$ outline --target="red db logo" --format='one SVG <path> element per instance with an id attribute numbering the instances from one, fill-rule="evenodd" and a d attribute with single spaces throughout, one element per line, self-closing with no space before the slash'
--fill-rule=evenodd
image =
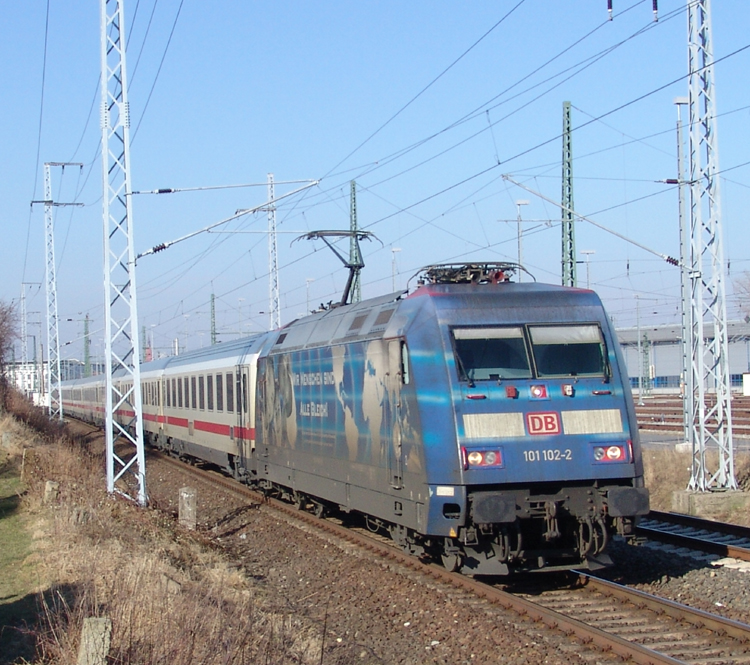
<path id="1" fill-rule="evenodd" d="M 560 434 L 560 428 L 559 417 L 556 412 L 548 412 L 544 413 L 530 413 L 526 415 L 527 428 L 530 435 L 547 435 Z"/>

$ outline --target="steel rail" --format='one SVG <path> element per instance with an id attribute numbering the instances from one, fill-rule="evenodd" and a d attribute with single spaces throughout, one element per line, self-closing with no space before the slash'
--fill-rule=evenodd
<path id="1" fill-rule="evenodd" d="M 605 595 L 621 600 L 639 607 L 645 607 L 659 614 L 668 616 L 679 621 L 685 621 L 699 628 L 706 628 L 721 635 L 725 634 L 744 643 L 750 643 L 750 625 L 719 616 L 635 589 L 628 587 L 584 573 L 579 573 L 583 583 Z"/>
<path id="2" fill-rule="evenodd" d="M 689 548 L 746 561 L 750 561 L 750 546 L 741 545 L 736 543 L 723 542 L 711 538 L 713 534 L 723 537 L 741 538 L 747 540 L 750 544 L 750 529 L 738 525 L 716 522 L 693 516 L 674 513 L 666 513 L 652 510 L 647 517 L 648 520 L 708 532 L 704 535 L 667 531 L 652 524 L 639 525 L 636 529 L 636 533 L 652 540 Z"/>

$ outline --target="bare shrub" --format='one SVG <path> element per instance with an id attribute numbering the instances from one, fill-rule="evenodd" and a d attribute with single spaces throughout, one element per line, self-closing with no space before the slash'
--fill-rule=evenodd
<path id="1" fill-rule="evenodd" d="M 735 476 L 740 489 L 745 492 L 750 492 L 750 455 L 745 454 L 735 459 Z"/>
<path id="2" fill-rule="evenodd" d="M 29 399 L 13 388 L 5 391 L 5 408 L 17 418 L 34 429 L 49 440 L 62 436 L 65 427 L 58 421 L 51 421 L 46 410 L 33 404 Z"/>
<path id="3" fill-rule="evenodd" d="M 14 305 L 0 301 L 0 370 L 3 370 L 7 361 L 14 342 L 18 338 L 17 323 Z M 7 378 L 4 371 L 0 371 L 0 408 L 5 408 L 7 396 L 10 387 L 10 383 Z"/>

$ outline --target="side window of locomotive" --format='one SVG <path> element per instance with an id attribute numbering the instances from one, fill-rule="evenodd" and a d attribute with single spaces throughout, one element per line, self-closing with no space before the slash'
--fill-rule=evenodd
<path id="1" fill-rule="evenodd" d="M 545 326 L 530 326 L 531 345 L 538 377 L 568 377 L 587 376 L 592 377 L 605 376 L 607 371 L 604 340 L 599 326 L 595 324 L 589 325 Z"/>
<path id="2" fill-rule="evenodd" d="M 233 392 L 234 383 L 233 374 L 228 372 L 225 376 L 226 388 L 226 395 L 227 411 L 231 413 L 234 411 L 234 390 Z"/>
<path id="3" fill-rule="evenodd" d="M 522 330 L 519 326 L 510 328 L 458 328 L 453 330 L 455 355 L 460 378 L 467 381 L 488 380 L 497 380 L 511 378 L 532 378 L 531 369 Z"/>
<path id="4" fill-rule="evenodd" d="M 410 382 L 409 358 L 408 349 L 406 343 L 402 340 L 401 345 L 401 368 L 402 383 L 407 386 Z"/>

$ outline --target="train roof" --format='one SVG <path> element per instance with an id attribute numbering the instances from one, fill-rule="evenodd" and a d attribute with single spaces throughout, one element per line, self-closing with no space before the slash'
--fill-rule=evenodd
<path id="1" fill-rule="evenodd" d="M 268 334 L 264 333 L 217 344 L 178 355 L 169 357 L 141 365 L 141 371 L 151 371 L 167 368 L 173 368 L 235 357 L 240 358 L 256 351 Z M 161 365 L 162 360 L 166 363 Z"/>
<path id="2" fill-rule="evenodd" d="M 503 306 L 512 307 L 522 306 L 546 307 L 567 304 L 602 306 L 599 297 L 593 290 L 536 282 L 502 282 L 495 284 L 428 284 L 420 287 L 408 296 L 409 298 L 430 297 L 435 298 L 437 303 L 444 301 L 454 308 L 457 301 L 467 300 L 467 304 L 473 304 L 478 299 L 501 299 Z"/>
<path id="3" fill-rule="evenodd" d="M 602 309 L 601 301 L 594 291 L 548 284 L 500 282 L 496 283 L 456 283 L 423 285 L 410 294 L 398 292 L 321 312 L 292 322 L 280 330 L 269 352 L 273 353 L 380 337 L 399 336 L 415 316 L 421 304 L 429 302 L 434 311 L 465 310 L 466 323 L 481 323 L 490 311 L 497 321 L 498 312 L 505 313 L 509 320 L 520 320 L 531 306 L 546 309 L 549 316 L 557 310 L 560 320 L 571 315 L 571 308 L 583 309 L 588 308 Z"/>

